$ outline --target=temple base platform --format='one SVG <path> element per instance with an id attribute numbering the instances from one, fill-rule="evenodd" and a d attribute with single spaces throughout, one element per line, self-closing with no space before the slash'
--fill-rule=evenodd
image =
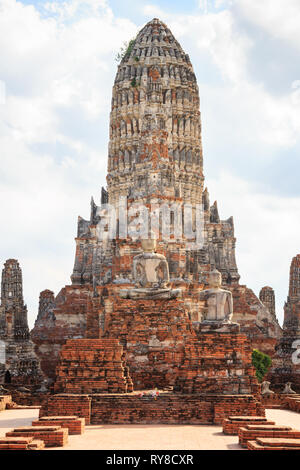
<path id="1" fill-rule="evenodd" d="M 40 416 L 64 415 L 74 415 L 85 418 L 87 424 L 188 424 L 206 425 L 211 424 L 221 425 L 224 419 L 234 415 L 253 416 L 265 416 L 264 408 L 254 395 L 221 395 L 183 394 L 163 391 L 159 391 L 157 396 L 150 391 L 136 392 L 131 393 L 82 395 L 60 394 L 49 396 L 40 409 Z"/>

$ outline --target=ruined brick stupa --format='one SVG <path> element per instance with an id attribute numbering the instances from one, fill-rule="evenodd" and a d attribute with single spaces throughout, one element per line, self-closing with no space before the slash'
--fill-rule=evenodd
<path id="1" fill-rule="evenodd" d="M 34 345 L 30 339 L 27 317 L 27 309 L 23 299 L 23 289 L 22 272 L 17 260 L 13 259 L 8 259 L 5 264 L 2 272 L 1 291 L 0 320 L 0 383 L 19 385 L 33 385 L 41 383 L 44 378 L 40 370 L 39 361 L 34 352 Z"/>
<path id="2" fill-rule="evenodd" d="M 300 256 L 299 254 L 293 258 L 290 266 L 289 289 L 287 300 L 284 306 L 284 314 L 283 335 L 277 342 L 275 355 L 272 362 L 272 367 L 269 376 L 273 386 L 276 391 L 282 391 L 285 385 L 289 380 L 293 383 L 293 389 L 300 394 Z"/>
<path id="3" fill-rule="evenodd" d="M 251 363 L 251 349 L 256 346 L 272 353 L 280 330 L 275 315 L 245 286 L 241 286 L 235 258 L 235 243 L 233 219 L 220 220 L 217 204 L 210 205 L 209 195 L 204 183 L 198 86 L 191 62 L 166 25 L 157 19 L 152 19 L 130 44 L 119 65 L 113 89 L 108 162 L 107 189 L 102 189 L 100 207 L 92 199 L 90 220 L 79 218 L 75 261 L 71 285 L 65 286 L 52 302 L 41 302 L 39 314 L 32 335 L 44 372 L 55 381 L 55 392 L 86 393 L 123 393 L 141 389 L 173 387 L 178 393 L 235 397 L 237 401 L 246 393 L 245 412 L 255 408 L 253 395 L 258 390 Z M 121 196 L 127 198 L 126 209 L 138 203 L 152 210 L 156 207 L 189 204 L 192 215 L 191 228 L 196 222 L 197 205 L 204 205 L 204 241 L 201 247 L 193 245 L 192 241 L 174 234 L 167 241 L 162 234 L 162 225 L 157 217 L 156 248 L 142 248 L 140 240 L 123 233 L 124 209 L 119 206 Z M 216 269 L 221 273 L 223 286 L 233 294 L 234 313 L 232 321 L 241 325 L 219 333 L 201 326 L 208 308 L 199 293 L 207 287 L 208 273 Z M 103 206 L 107 203 L 113 205 L 117 214 L 116 235 L 110 239 L 108 231 L 98 237 L 99 224 L 105 227 Z M 172 229 L 178 216 L 184 226 L 183 212 L 170 214 L 167 224 Z M 150 259 L 152 268 L 145 269 L 146 259 Z M 210 411 L 212 405 L 200 399 Z M 221 401 L 224 410 L 223 398 L 215 398 L 214 403 Z M 103 407 L 103 396 L 97 406 Z M 111 401 L 104 406 L 113 406 Z M 127 216 L 130 223 L 132 213 Z"/>

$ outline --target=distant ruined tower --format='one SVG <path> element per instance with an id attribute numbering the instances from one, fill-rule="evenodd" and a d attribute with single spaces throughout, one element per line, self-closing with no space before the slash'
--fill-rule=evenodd
<path id="1" fill-rule="evenodd" d="M 295 355 L 297 348 L 294 342 L 298 341 L 300 346 L 300 254 L 299 254 L 293 258 L 290 268 L 289 289 L 287 300 L 284 306 L 284 313 L 283 334 L 276 347 L 276 352 L 271 373 L 272 381 L 275 385 L 283 387 L 284 383 L 291 381 L 295 390 L 300 394 L 300 364 L 295 363 Z"/>
<path id="2" fill-rule="evenodd" d="M 259 298 L 263 304 L 267 307 L 270 313 L 274 316 L 276 316 L 275 305 L 275 294 L 274 290 L 270 287 L 266 286 L 261 289 L 259 296 Z"/>
<path id="3" fill-rule="evenodd" d="M 27 308 L 24 304 L 23 295 L 22 272 L 17 260 L 8 259 L 5 264 L 2 272 L 1 293 L 1 324 L 0 334 L 2 338 L 20 340 L 24 340 L 29 339 L 29 333 L 27 317 Z"/>
<path id="4" fill-rule="evenodd" d="M 34 347 L 29 337 L 29 332 L 27 316 L 27 309 L 23 299 L 23 293 L 22 272 L 17 260 L 13 259 L 9 259 L 5 263 L 2 273 L 1 290 L 0 323 L 0 340 L 5 346 L 5 363 L 0 364 L 0 382 L 32 385 L 40 382 L 43 378 L 39 366 L 39 362 L 34 352 Z"/>
<path id="5" fill-rule="evenodd" d="M 299 254 L 293 258 L 290 269 L 289 294 L 284 309 L 285 312 L 284 317 L 284 326 L 283 324 L 284 331 L 286 331 L 290 334 L 299 337 L 300 331 L 300 254 Z"/>
<path id="6" fill-rule="evenodd" d="M 36 321 L 37 322 L 49 321 L 49 315 L 51 319 L 51 317 L 53 309 L 55 305 L 55 301 L 54 294 L 51 290 L 45 290 L 40 293 L 39 302 L 39 306 L 38 315 Z"/>

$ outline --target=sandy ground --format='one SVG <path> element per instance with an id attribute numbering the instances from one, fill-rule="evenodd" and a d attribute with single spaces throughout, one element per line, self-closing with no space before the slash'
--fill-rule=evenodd
<path id="1" fill-rule="evenodd" d="M 174 450 L 178 449 L 183 450 L 241 450 L 236 436 L 224 436 L 220 426 L 170 425 L 93 425 L 87 426 L 84 434 L 79 436 L 69 436 L 69 443 L 63 448 L 56 448 L 56 450 Z M 31 422 L 38 417 L 38 410 L 7 410 L 0 413 L 0 436 L 4 436 L 6 432 L 15 427 L 31 425 Z M 300 430 L 300 414 L 289 411 L 279 410 L 267 410 L 267 417 L 273 420 L 278 424 L 289 425 Z"/>

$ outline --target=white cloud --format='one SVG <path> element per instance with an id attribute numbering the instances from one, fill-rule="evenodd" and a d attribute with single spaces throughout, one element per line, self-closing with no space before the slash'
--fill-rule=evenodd
<path id="1" fill-rule="evenodd" d="M 300 198 L 290 198 L 271 195 L 263 192 L 261 188 L 229 173 L 224 172 L 217 178 L 209 178 L 207 182 L 212 201 L 219 199 L 220 217 L 225 219 L 230 216 L 234 215 L 235 233 L 237 240 L 237 262 L 241 277 L 241 284 L 246 284 L 253 289 L 258 295 L 261 288 L 266 285 L 271 285 L 275 290 L 276 296 L 277 314 L 281 322 L 283 318 L 283 304 L 287 297 L 289 278 L 289 267 L 293 256 L 300 252 L 299 242 L 300 220 Z"/>
<path id="2" fill-rule="evenodd" d="M 130 20 L 114 18 L 105 1 L 88 0 L 84 1 L 52 2 L 47 6 L 56 16 L 42 15 L 32 6 L 26 6 L 14 0 L 0 0 L 0 78 L 6 89 L 6 98 L 0 105 L 0 166 L 1 246 L 0 250 L 1 264 L 9 257 L 19 257 L 24 273 L 25 299 L 29 304 L 31 326 L 36 315 L 39 291 L 49 287 L 56 291 L 68 283 L 73 264 L 74 248 L 72 241 L 76 233 L 76 221 L 79 214 L 89 217 L 89 200 L 92 194 L 98 199 L 101 184 L 105 185 L 109 109 L 112 82 L 116 66 L 114 55 L 124 41 L 135 34 L 136 27 Z M 91 137 L 89 128 L 92 124 L 100 130 Z M 97 134 L 103 138 L 94 138 Z"/>
<path id="3" fill-rule="evenodd" d="M 237 25 L 237 20 L 233 10 L 226 10 L 215 13 L 210 13 L 206 15 L 171 15 L 167 20 L 175 35 L 181 40 L 194 39 L 194 57 L 197 57 L 197 50 L 203 53 L 208 53 L 212 62 L 217 68 L 223 79 L 222 87 L 217 88 L 215 84 L 211 85 L 200 85 L 211 91 L 211 103 L 216 109 L 224 111 L 216 117 L 216 121 L 223 119 L 224 125 L 237 135 L 247 140 L 252 139 L 256 145 L 260 144 L 275 149 L 288 148 L 300 142 L 300 110 L 299 89 L 290 87 L 283 96 L 274 96 L 261 84 L 250 78 L 248 69 L 249 57 L 255 38 L 249 36 L 246 31 L 241 32 Z"/>
<path id="4" fill-rule="evenodd" d="M 143 8 L 143 13 L 147 16 L 154 17 L 163 18 L 165 15 L 162 9 L 161 9 L 155 5 L 152 5 L 148 4 L 150 5 L 145 5 Z"/>
<path id="5" fill-rule="evenodd" d="M 243 14 L 246 17 L 254 23 L 261 27 L 272 36 L 285 41 L 289 44 L 298 49 L 300 48 L 300 30 L 299 26 L 300 22 L 300 11 L 299 0 L 261 0 L 257 1 L 249 0 L 234 0 L 237 7 Z"/>

